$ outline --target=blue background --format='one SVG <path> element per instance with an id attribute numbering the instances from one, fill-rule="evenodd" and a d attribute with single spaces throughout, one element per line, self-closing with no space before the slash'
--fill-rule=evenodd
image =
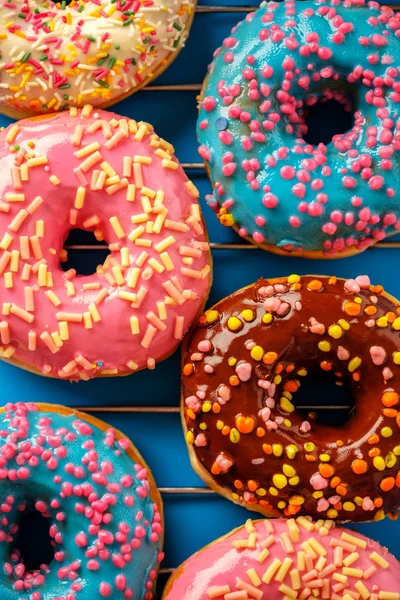
<path id="1" fill-rule="evenodd" d="M 95 415 L 124 431 L 133 441 L 147 461 L 160 487 L 203 486 L 190 467 L 181 428 L 179 413 L 130 413 L 122 408 L 134 405 L 178 407 L 180 393 L 179 351 L 158 366 L 154 372 L 141 372 L 125 378 L 112 378 L 74 384 L 40 377 L 0 362 L 0 386 L 3 402 L 28 400 L 84 407 L 107 407 L 106 412 L 93 411 Z M 261 276 L 272 277 L 293 273 L 333 274 L 343 277 L 354 277 L 359 274 L 368 274 L 373 282 L 382 284 L 388 292 L 400 298 L 400 281 L 397 268 L 400 257 L 400 248 L 391 247 L 392 238 L 384 247 L 371 249 L 356 257 L 335 261 L 317 261 L 280 257 L 258 250 L 214 250 L 214 282 L 208 304 L 212 304 L 240 287 L 251 283 Z M 162 567 L 175 567 L 195 551 L 232 528 L 243 523 L 251 513 L 213 494 L 195 495 L 164 494 L 166 525 L 166 557 Z M 197 91 L 166 91 L 144 90 L 112 108 L 118 113 L 152 123 L 157 133 L 172 143 L 181 162 L 200 162 L 197 152 L 195 129 L 197 115 L 196 100 Z M 154 84 L 201 84 L 213 52 L 237 21 L 244 18 L 244 12 L 197 12 L 187 45 L 173 64 Z M 201 199 L 211 241 L 238 243 L 240 239 L 229 229 L 223 228 L 204 201 L 204 195 L 210 192 L 210 185 L 203 169 L 187 171 L 201 193 Z M 386 521 L 351 526 L 387 546 L 400 560 L 400 521 Z M 80 260 L 102 260 L 101 252 L 87 251 L 81 254 Z M 219 0 L 218 5 L 241 7 L 247 3 L 233 0 Z M 0 117 L 0 125 L 8 125 L 10 120 Z M 212 0 L 202 0 L 201 6 L 211 5 Z M 160 578 L 160 588 L 165 581 L 163 574 Z"/>

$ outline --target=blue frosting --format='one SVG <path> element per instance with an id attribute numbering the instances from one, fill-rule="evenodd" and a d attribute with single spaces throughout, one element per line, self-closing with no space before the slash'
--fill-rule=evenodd
<path id="1" fill-rule="evenodd" d="M 399 179 L 398 151 L 400 144 L 398 125 L 400 94 L 400 39 L 400 18 L 390 9 L 356 0 L 348 1 L 294 2 L 287 0 L 281 3 L 265 3 L 236 27 L 216 54 L 203 89 L 198 125 L 199 152 L 206 162 L 214 188 L 213 196 L 208 200 L 224 225 L 234 225 L 241 235 L 251 237 L 254 242 L 287 250 L 322 251 L 336 255 L 350 248 L 360 251 L 400 229 L 400 212 L 396 197 Z M 354 111 L 354 126 L 350 131 L 336 136 L 326 145 L 311 146 L 305 142 L 305 110 L 315 102 L 333 98 Z"/>
<path id="2" fill-rule="evenodd" d="M 63 415 L 57 412 L 37 411 L 35 405 L 9 405 L 0 416 L 0 508 L 3 519 L 0 525 L 0 560 L 3 574 L 0 580 L 0 600 L 85 600 L 107 598 L 114 600 L 129 598 L 136 600 L 150 600 L 162 542 L 160 514 L 150 498 L 150 483 L 144 466 L 136 465 L 126 452 L 128 440 L 115 435 L 114 430 L 103 431 L 71 414 Z M 23 574 L 23 566 L 12 551 L 21 512 L 35 507 L 51 522 L 50 534 L 55 542 L 55 557 L 47 569 L 35 572 L 33 580 Z"/>

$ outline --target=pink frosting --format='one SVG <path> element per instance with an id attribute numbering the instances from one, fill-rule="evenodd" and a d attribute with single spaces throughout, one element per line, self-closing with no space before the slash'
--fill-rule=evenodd
<path id="1" fill-rule="evenodd" d="M 86 379 L 99 375 L 125 374 L 147 366 L 151 368 L 175 349 L 200 310 L 206 298 L 211 281 L 209 249 L 199 210 L 197 190 L 188 179 L 173 154 L 172 146 L 157 136 L 150 125 L 133 121 L 86 106 L 81 112 L 71 108 L 72 114 L 58 114 L 45 119 L 20 121 L 1 133 L 0 224 L 0 356 L 51 376 L 70 379 Z M 96 238 L 107 240 L 111 254 L 94 275 L 78 276 L 72 271 L 64 273 L 59 265 L 63 243 L 71 229 L 84 229 L 95 232 Z"/>
<path id="2" fill-rule="evenodd" d="M 213 597 L 222 600 L 240 600 L 250 598 L 258 600 L 282 600 L 290 598 L 302 600 L 315 598 L 333 600 L 369 598 L 375 600 L 382 598 L 396 600 L 400 599 L 400 563 L 384 548 L 375 542 L 357 533 L 335 526 L 332 521 L 320 521 L 314 525 L 303 517 L 296 520 L 247 521 L 245 526 L 233 531 L 225 538 L 212 544 L 191 557 L 179 568 L 177 576 L 162 600 L 208 600 Z M 308 566 L 301 570 L 301 564 L 303 555 Z M 265 584 L 269 568 L 270 582 Z M 341 574 L 348 580 L 339 581 Z M 312 531 L 306 530 L 305 525 L 311 526 Z M 313 595 L 313 590 L 319 590 L 319 594 Z M 277 565 L 275 570 L 270 568 L 273 564 Z M 243 547 L 234 547 L 238 543 Z M 381 566 L 376 562 L 382 560 Z"/>

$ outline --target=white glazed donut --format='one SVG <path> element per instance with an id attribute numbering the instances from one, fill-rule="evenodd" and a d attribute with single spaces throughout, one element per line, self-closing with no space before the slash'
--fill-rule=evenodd
<path id="1" fill-rule="evenodd" d="M 63 2 L 57 4 L 44 0 L 10 0 L 0 4 L 0 44 L 1 60 L 0 89 L 0 112 L 16 118 L 60 110 L 89 103 L 98 107 L 108 106 L 124 98 L 140 88 L 162 72 L 174 58 L 186 40 L 194 12 L 196 0 L 106 0 L 102 2 L 75 0 L 69 5 Z"/>

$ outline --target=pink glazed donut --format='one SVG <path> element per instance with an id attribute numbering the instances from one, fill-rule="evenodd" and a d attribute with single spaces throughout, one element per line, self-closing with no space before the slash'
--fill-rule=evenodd
<path id="1" fill-rule="evenodd" d="M 304 516 L 296 519 L 254 521 L 248 520 L 245 525 L 236 529 L 197 552 L 178 568 L 170 579 L 164 593 L 163 600 L 374 600 L 400 600 L 400 563 L 384 548 L 375 542 L 357 533 L 335 526 L 333 522 L 321 520 L 314 523 Z"/>
<path id="2" fill-rule="evenodd" d="M 173 146 L 154 133 L 152 126 L 85 106 L 82 110 L 19 121 L 0 133 L 0 357 L 31 371 L 48 376 L 73 380 L 88 379 L 97 376 L 124 375 L 145 367 L 154 368 L 156 362 L 171 354 L 204 305 L 211 282 L 211 268 L 209 248 L 198 202 L 198 191 L 188 179 L 173 153 Z M 111 253 L 91 276 L 77 276 L 75 270 L 63 271 L 59 262 L 67 257 L 62 244 L 72 229 L 93 230 L 97 238 L 106 240 Z"/>

